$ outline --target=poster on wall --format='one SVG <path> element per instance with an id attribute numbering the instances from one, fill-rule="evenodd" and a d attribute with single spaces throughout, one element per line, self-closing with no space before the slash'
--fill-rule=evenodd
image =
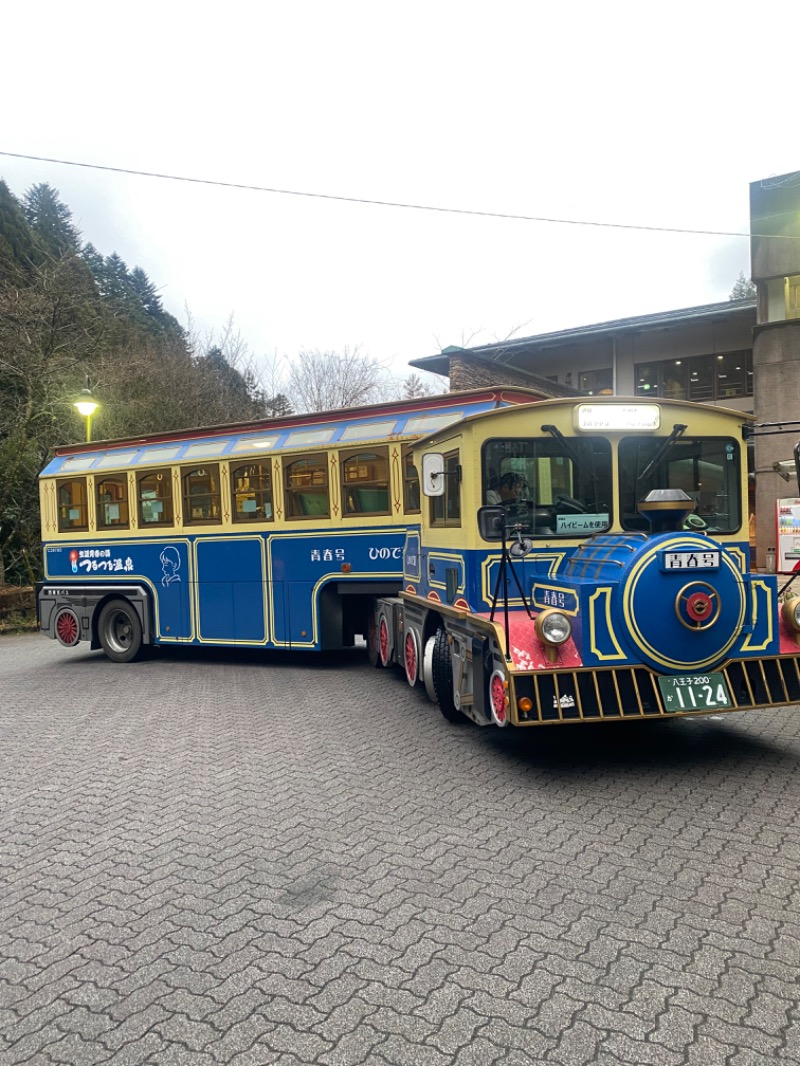
<path id="1" fill-rule="evenodd" d="M 779 573 L 790 573 L 800 568 L 800 498 L 785 498 L 777 500 L 777 569 Z"/>

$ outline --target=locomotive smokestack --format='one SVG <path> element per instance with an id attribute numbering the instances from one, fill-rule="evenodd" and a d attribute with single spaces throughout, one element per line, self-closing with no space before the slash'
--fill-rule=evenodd
<path id="1" fill-rule="evenodd" d="M 696 503 L 683 489 L 653 489 L 638 505 L 639 512 L 649 521 L 652 533 L 658 533 L 678 531 L 682 529 L 684 521 L 694 509 Z"/>

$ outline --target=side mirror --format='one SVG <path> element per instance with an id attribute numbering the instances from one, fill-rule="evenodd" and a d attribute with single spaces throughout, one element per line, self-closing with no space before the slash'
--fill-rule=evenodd
<path id="1" fill-rule="evenodd" d="M 497 540 L 502 539 L 506 518 L 503 507 L 490 505 L 479 508 L 477 513 L 479 533 L 484 540 Z"/>
<path id="2" fill-rule="evenodd" d="M 444 473 L 445 467 L 443 453 L 424 453 L 422 459 L 422 471 L 421 484 L 423 494 L 427 497 L 434 497 L 443 496 L 445 489 L 445 482 Z"/>

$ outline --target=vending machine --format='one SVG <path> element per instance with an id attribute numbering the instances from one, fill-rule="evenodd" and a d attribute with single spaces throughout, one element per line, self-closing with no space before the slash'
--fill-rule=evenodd
<path id="1" fill-rule="evenodd" d="M 790 573 L 796 570 L 800 570 L 800 497 L 778 499 L 776 506 L 776 519 L 777 525 L 776 540 L 777 572 L 782 573 Z"/>

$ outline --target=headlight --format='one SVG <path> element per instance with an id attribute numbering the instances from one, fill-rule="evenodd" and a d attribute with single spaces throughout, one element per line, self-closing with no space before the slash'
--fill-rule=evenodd
<path id="1" fill-rule="evenodd" d="M 571 622 L 568 616 L 555 609 L 546 609 L 535 618 L 535 630 L 537 635 L 542 642 L 551 646 L 558 646 L 566 642 L 571 634 Z"/>
<path id="2" fill-rule="evenodd" d="M 785 622 L 791 628 L 800 633 L 800 597 L 794 596 L 783 601 L 782 611 Z"/>

